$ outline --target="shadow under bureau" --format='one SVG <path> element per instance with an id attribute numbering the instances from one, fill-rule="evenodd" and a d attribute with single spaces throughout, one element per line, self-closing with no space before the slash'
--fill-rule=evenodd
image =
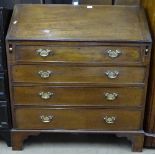
<path id="1" fill-rule="evenodd" d="M 151 40 L 145 16 L 143 9 L 138 7 L 102 6 L 93 6 L 90 8 L 84 5 L 79 6 L 59 5 L 16 5 L 13 14 L 7 37 L 7 52 L 11 98 L 13 122 L 12 139 L 12 145 L 14 150 L 22 149 L 22 142 L 30 135 L 37 135 L 41 132 L 76 132 L 99 133 L 110 133 L 129 137 L 133 145 L 133 151 L 141 151 L 143 147 L 143 137 L 144 139 L 143 122 L 149 65 Z"/>

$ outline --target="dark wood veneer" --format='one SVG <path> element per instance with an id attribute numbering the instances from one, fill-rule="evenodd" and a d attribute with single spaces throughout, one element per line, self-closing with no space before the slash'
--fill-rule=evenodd
<path id="1" fill-rule="evenodd" d="M 68 87 L 62 86 L 47 86 L 49 87 L 42 85 L 44 86 L 16 86 L 13 88 L 14 96 L 14 101 L 16 105 L 30 105 L 51 106 L 70 106 L 68 105 L 77 106 L 92 106 L 117 107 L 121 106 L 125 107 L 130 106 L 128 107 L 140 106 L 138 107 L 143 106 L 143 102 L 144 98 L 143 97 L 144 89 L 139 87 L 123 87 L 125 88 L 119 87 L 112 87 L 114 88 L 108 87 L 100 87 L 94 86 L 96 87 L 91 87 L 77 86 L 79 87 L 71 86 L 66 86 Z M 113 101 L 107 101 L 106 97 L 106 93 L 117 93 L 118 97 Z M 46 100 L 42 99 L 40 95 L 39 96 L 40 91 L 45 93 L 50 92 L 54 94 L 52 95 L 50 99 Z M 34 96 L 31 99 L 30 96 Z"/>
<path id="2" fill-rule="evenodd" d="M 21 149 L 24 139 L 31 135 L 43 132 L 67 131 L 74 132 L 81 130 L 104 133 L 120 133 L 128 135 L 130 134 L 133 146 L 133 151 L 142 151 L 144 135 L 142 124 L 144 115 L 144 104 L 146 96 L 150 57 L 151 41 L 146 19 L 143 9 L 138 7 L 102 6 L 93 6 L 91 13 L 85 6 L 77 6 L 39 5 L 16 5 L 7 37 L 7 50 L 12 107 L 13 125 L 14 129 L 12 133 L 12 137 L 13 149 Z M 99 106 L 83 105 L 84 102 L 86 103 L 86 95 L 80 95 L 82 104 L 74 106 L 72 103 L 75 99 L 68 96 L 67 100 L 72 101 L 62 106 L 55 101 L 55 105 L 49 105 L 43 106 L 34 104 L 37 100 L 34 96 L 30 96 L 32 102 L 27 101 L 28 104 L 21 104 L 22 100 L 17 97 L 21 92 L 26 95 L 22 88 L 32 87 L 35 91 L 40 88 L 44 89 L 56 86 L 57 88 L 64 87 L 64 95 L 68 90 L 69 85 L 77 91 L 79 87 L 87 87 L 87 89 L 93 87 L 99 87 L 94 94 L 97 94 L 98 89 L 109 87 L 109 90 L 113 90 L 117 87 L 124 89 L 133 89 L 137 87 L 143 90 L 139 95 L 139 102 L 133 106 L 125 106 L 121 105 L 117 107 L 112 105 L 108 107 Z M 105 54 L 100 61 L 103 46 L 103 53 L 108 46 L 116 51 L 113 47 L 121 48 L 123 55 L 107 62 L 105 62 L 106 58 Z M 52 46 L 56 55 L 46 60 L 46 58 L 42 59 L 36 54 L 32 53 L 39 48 L 46 48 L 52 50 Z M 113 79 L 106 77 L 104 72 L 108 70 L 120 70 L 120 76 Z M 48 78 L 42 79 L 37 72 L 41 70 L 46 71 L 51 70 L 55 72 Z M 43 18 L 39 15 L 44 12 L 48 15 Z M 50 126 L 50 121 L 54 123 L 52 129 Z M 129 52 L 130 49 L 132 56 L 127 56 Z M 68 18 L 71 18 L 70 23 L 68 23 Z M 131 23 L 135 24 L 134 30 Z M 52 45 L 58 45 L 57 49 Z M 124 100 L 124 104 L 130 103 Z M 26 116 L 32 116 L 31 120 Z M 55 122 L 54 117 L 59 119 Z M 105 125 L 105 120 L 109 122 Z M 109 22 L 112 26 L 108 27 Z M 30 29 L 24 28 L 29 26 Z M 62 101 L 66 101 L 64 97 Z M 80 16 L 84 14 L 87 16 Z M 70 52 L 66 53 L 68 49 Z M 90 92 L 86 91 L 92 96 Z M 127 92 L 132 95 L 133 93 Z M 96 122 L 96 128 L 94 125 Z"/>

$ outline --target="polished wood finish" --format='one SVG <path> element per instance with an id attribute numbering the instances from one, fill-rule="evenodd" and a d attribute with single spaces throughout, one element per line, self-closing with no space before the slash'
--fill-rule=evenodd
<path id="1" fill-rule="evenodd" d="M 143 9 L 136 7 L 130 7 L 126 6 L 125 8 L 120 6 L 105 6 L 107 7 L 101 6 L 94 6 L 91 10 L 84 5 L 74 7 L 69 5 L 64 6 L 54 5 L 16 5 L 13 13 L 13 17 L 11 21 L 11 26 L 9 32 L 7 36 L 7 40 L 41 40 L 48 41 L 46 40 L 55 41 L 96 41 L 125 42 L 129 41 L 133 42 L 139 40 L 139 41 L 150 42 L 150 37 L 149 32 L 147 28 L 146 19 L 144 15 Z M 43 14 L 48 16 L 41 17 Z M 68 17 L 71 19 L 68 21 Z M 134 27 L 132 26 L 134 22 Z M 110 17 L 110 19 L 106 17 Z M 56 17 L 59 16 L 59 18 Z M 24 24 L 21 23 L 24 22 Z"/>
<path id="2" fill-rule="evenodd" d="M 147 106 L 145 118 L 145 129 L 146 133 L 145 142 L 145 146 L 150 147 L 155 147 L 155 68 L 154 70 L 155 66 L 155 1 L 153 0 L 142 0 L 142 4 L 146 10 L 148 16 L 150 27 L 152 32 L 153 44 L 151 60 L 150 76 L 149 81 L 148 97 L 147 100 Z"/>
<path id="3" fill-rule="evenodd" d="M 85 108 L 79 109 L 43 109 L 18 108 L 15 113 L 16 119 L 16 123 L 15 128 L 22 129 L 51 129 L 68 129 L 77 130 L 81 129 L 90 130 L 108 130 L 112 131 L 118 130 L 116 131 L 133 130 L 137 130 L 141 129 L 141 126 L 140 121 L 142 113 L 139 111 L 120 110 L 108 109 L 96 109 L 98 110 L 92 109 L 83 109 Z M 40 117 L 42 116 L 51 116 L 53 117 L 51 121 L 51 122 L 43 123 Z M 113 124 L 109 124 L 103 119 L 106 117 L 116 117 L 116 119 Z M 132 119 L 133 120 L 135 121 L 131 124 Z M 31 118 L 28 117 L 31 115 Z"/>
<path id="4" fill-rule="evenodd" d="M 111 88 L 111 87 L 107 88 L 103 87 L 79 87 L 81 86 L 75 87 L 68 86 L 66 87 L 59 86 L 55 86 L 46 87 L 48 86 L 43 86 L 23 87 L 17 86 L 13 88 L 14 96 L 14 103 L 17 105 L 31 105 L 52 106 L 82 106 L 103 106 L 107 107 L 110 106 L 115 107 L 120 106 L 124 107 L 131 106 L 129 107 L 139 106 L 139 107 L 143 105 L 144 103 L 143 104 L 144 97 L 143 99 L 144 90 L 143 88 L 135 87 L 123 87 L 125 88 L 119 87 L 115 87 Z M 54 94 L 48 99 L 41 99 L 42 96 L 38 94 L 42 92 L 45 93 L 49 92 Z M 118 95 L 114 100 L 108 100 L 106 93 L 112 94 L 115 93 Z M 31 99 L 30 96 L 34 96 Z"/>
<path id="5" fill-rule="evenodd" d="M 144 138 L 143 134 L 137 134 L 134 136 L 133 137 L 132 141 L 133 141 L 132 145 L 132 149 L 136 152 L 142 152 L 142 147 L 144 144 Z"/>
<path id="6" fill-rule="evenodd" d="M 146 70 L 142 67 L 79 67 L 73 66 L 69 67 L 65 66 L 61 67 L 59 66 L 45 65 L 16 65 L 11 67 L 12 69 L 12 81 L 14 82 L 35 83 L 49 83 L 54 84 L 59 83 L 63 84 L 68 83 L 66 84 L 72 83 L 76 84 L 77 83 L 82 83 L 109 84 L 113 83 L 120 84 L 142 84 L 144 83 L 146 78 L 145 75 Z M 39 73 L 40 71 L 47 72 L 47 71 L 51 71 L 50 77 L 43 79 Z M 120 73 L 115 77 L 117 78 L 109 78 L 107 74 L 105 73 L 109 71 L 113 72 L 117 71 Z M 132 78 L 133 76 L 134 74 L 134 78 Z"/>
<path id="7" fill-rule="evenodd" d="M 11 133 L 12 147 L 13 150 L 22 150 L 23 145 L 22 147 L 22 145 L 23 141 L 27 139 L 30 135 L 33 136 L 31 135 L 36 136 L 40 134 L 39 132 L 24 132 L 12 131 Z"/>
<path id="8" fill-rule="evenodd" d="M 37 5 L 16 5 L 7 37 L 7 49 L 9 73 L 10 87 L 12 106 L 13 124 L 14 127 L 12 137 L 13 149 L 21 149 L 24 138 L 32 133 L 49 132 L 75 132 L 106 133 L 123 134 L 132 136 L 133 151 L 141 151 L 143 146 L 143 141 L 139 144 L 140 139 L 142 140 L 144 135 L 142 124 L 144 115 L 149 63 L 150 61 L 151 40 L 145 15 L 143 9 L 138 7 L 106 6 L 98 5 L 89 10 L 85 5 L 78 6 Z M 104 97 L 105 90 L 109 93 L 117 93 Z M 110 54 L 105 50 L 111 50 Z M 80 15 L 85 13 L 85 17 Z M 19 140 L 17 138 L 19 133 Z"/>
<path id="9" fill-rule="evenodd" d="M 34 45 L 26 45 L 18 46 L 20 45 L 15 46 L 15 49 L 16 53 L 13 53 L 17 61 L 21 62 L 19 63 L 30 62 L 54 62 L 59 61 L 63 62 L 84 63 L 93 63 L 91 62 L 98 63 L 109 63 L 113 62 L 119 63 L 117 62 L 124 63 L 141 63 L 145 60 L 145 56 L 144 51 L 145 47 L 134 47 L 130 46 L 126 47 L 119 45 L 121 46 L 100 46 L 94 45 L 86 46 L 82 44 L 81 45 L 76 47 L 76 45 L 72 44 L 69 46 L 64 46 L 60 44 L 53 44 L 53 46 L 47 44 L 38 46 L 37 47 L 35 42 Z M 40 49 L 45 50 L 49 50 L 52 52 L 46 57 L 41 57 L 37 51 Z M 116 58 L 111 58 L 107 52 L 111 50 L 112 51 L 119 51 L 120 55 Z"/>

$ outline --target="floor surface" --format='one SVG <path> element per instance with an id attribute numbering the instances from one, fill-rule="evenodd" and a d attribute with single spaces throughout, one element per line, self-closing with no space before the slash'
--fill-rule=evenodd
<path id="1" fill-rule="evenodd" d="M 42 134 L 36 137 L 35 136 L 31 137 L 28 138 L 24 143 L 24 149 L 21 151 L 12 151 L 11 148 L 8 148 L 4 141 L 3 142 L 1 138 L 0 141 L 0 154 L 6 154 L 10 153 L 15 154 L 21 153 L 26 154 L 24 153 L 49 154 L 78 154 L 106 154 L 110 154 L 110 153 L 114 154 L 118 153 L 120 154 L 124 154 L 128 153 L 131 154 L 131 143 L 125 138 L 120 138 L 116 137 L 113 135 L 109 135 L 81 134 L 62 134 L 58 133 L 60 134 Z M 142 153 L 153 154 L 155 154 L 155 149 L 147 149 L 145 148 Z"/>

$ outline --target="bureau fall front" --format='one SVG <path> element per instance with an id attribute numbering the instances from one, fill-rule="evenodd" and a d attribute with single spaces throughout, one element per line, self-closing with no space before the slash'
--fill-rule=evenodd
<path id="1" fill-rule="evenodd" d="M 133 151 L 141 151 L 143 147 L 144 132 L 143 129 L 143 121 L 149 69 L 151 41 L 146 19 L 143 9 L 138 7 L 118 6 L 93 6 L 90 8 L 84 5 L 79 6 L 59 5 L 16 5 L 13 14 L 7 37 L 7 51 L 12 112 L 13 120 L 12 141 L 13 149 L 16 150 L 22 149 L 23 141 L 30 135 L 37 135 L 42 132 L 74 132 L 99 133 L 103 134 L 108 133 L 131 137 Z"/>

